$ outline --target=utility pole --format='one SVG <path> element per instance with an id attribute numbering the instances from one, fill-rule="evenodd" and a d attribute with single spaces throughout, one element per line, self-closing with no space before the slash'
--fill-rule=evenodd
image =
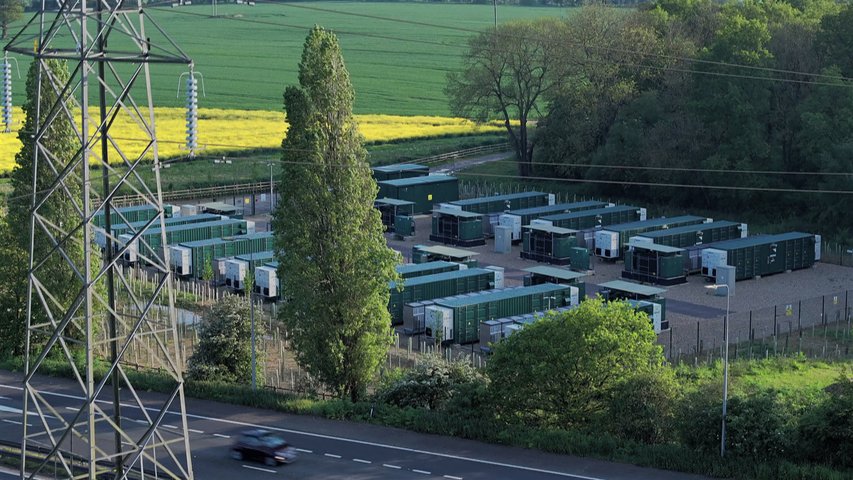
<path id="1" fill-rule="evenodd" d="M 494 23 L 494 29 L 497 30 L 497 0 L 493 0 Z"/>
<path id="2" fill-rule="evenodd" d="M 81 461 L 88 478 L 138 478 L 143 460 L 169 478 L 194 478 L 185 409 L 181 353 L 175 320 L 173 280 L 169 267 L 151 79 L 151 64 L 191 64 L 189 57 L 160 29 L 145 30 L 146 15 L 142 1 L 97 0 L 59 0 L 56 5 L 39 2 L 40 7 L 3 50 L 31 57 L 38 63 L 34 100 L 36 111 L 32 135 L 33 165 L 27 305 L 27 319 L 21 452 L 21 478 L 41 478 L 49 471 L 64 478 L 80 478 Z M 124 360 L 129 351 L 154 346 L 151 358 L 171 381 L 164 401 L 158 404 L 143 403 L 125 372 Z M 126 187 L 138 192 L 153 216 L 143 227 L 129 230 L 133 239 L 120 248 L 110 229 L 114 223 L 130 223 L 122 210 L 114 207 L 113 198 Z M 134 242 L 156 282 L 153 292 L 134 292 L 131 287 L 131 270 L 120 268 L 119 260 Z M 78 382 L 61 402 L 51 394 L 55 387 L 40 377 L 47 358 L 64 360 Z M 52 292 L 48 280 L 59 268 L 72 273 L 72 294 Z M 50 211 L 52 198 L 63 198 L 76 208 L 54 227 Z M 141 414 L 133 429 L 123 428 L 120 406 L 128 403 Z M 54 130 L 73 132 L 75 145 L 56 147 L 49 137 Z M 92 242 L 96 225 L 106 227 L 106 251 L 103 258 Z M 67 78 L 51 74 L 48 60 L 66 61 L 72 74 Z M 161 424 L 166 413 L 177 413 L 182 426 L 165 430 Z M 127 172 L 116 177 L 109 164 L 112 151 Z M 155 229 L 160 233 L 160 246 L 153 247 L 141 235 Z M 95 361 L 108 360 L 104 377 L 95 375 Z M 123 120 L 132 126 L 114 136 L 111 127 Z M 95 189 L 93 168 L 101 168 L 101 193 Z M 153 165 L 154 181 L 145 181 L 139 172 Z M 67 420 L 56 423 L 56 411 L 72 410 Z M 152 317 L 160 304 L 166 309 L 165 319 Z M 97 105 L 92 105 L 89 90 L 97 84 Z M 75 356 L 84 350 L 86 364 L 79 367 Z M 30 459 L 27 452 L 36 448 L 41 454 Z M 122 40 L 107 47 L 113 34 Z M 143 138 L 144 150 L 133 144 Z M 77 458 L 68 454 L 77 445 Z"/>

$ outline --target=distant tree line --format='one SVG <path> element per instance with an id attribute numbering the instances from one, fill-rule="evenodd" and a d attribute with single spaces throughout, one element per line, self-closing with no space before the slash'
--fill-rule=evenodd
<path id="1" fill-rule="evenodd" d="M 711 0 L 657 0 L 627 14 L 597 5 L 585 6 L 579 13 L 559 22 L 543 21 L 506 24 L 472 39 L 463 71 L 449 75 L 448 92 L 454 111 L 472 118 L 520 119 L 515 92 L 533 87 L 528 81 L 538 72 L 547 72 L 536 87 L 541 94 L 530 108 L 530 118 L 538 118 L 538 128 L 523 146 L 518 144 L 519 174 L 595 181 L 593 193 L 696 208 L 736 211 L 742 209 L 778 219 L 779 228 L 799 228 L 853 238 L 853 218 L 849 214 L 850 195 L 812 193 L 820 190 L 853 191 L 853 84 L 853 8 L 850 3 L 821 0 L 721 3 Z M 533 42 L 559 46 L 559 52 L 534 58 L 515 69 L 494 61 Z M 730 189 L 664 187 L 656 184 L 725 186 Z M 488 71 L 489 62 L 502 68 L 498 85 Z M 503 97 L 472 95 L 479 86 L 482 92 L 505 91 Z M 507 125 L 516 132 L 525 126 Z M 526 41 L 507 41 L 508 36 Z"/>

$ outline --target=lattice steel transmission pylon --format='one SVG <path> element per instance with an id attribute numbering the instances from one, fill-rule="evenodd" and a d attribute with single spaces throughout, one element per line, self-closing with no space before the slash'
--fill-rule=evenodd
<path id="1" fill-rule="evenodd" d="M 24 385 L 22 478 L 53 475 L 62 478 L 140 478 L 135 472 L 156 471 L 158 478 L 193 478 L 182 377 L 183 363 L 177 328 L 173 284 L 168 261 L 150 69 L 151 64 L 191 64 L 190 60 L 145 11 L 141 0 L 126 3 L 119 0 L 42 0 L 40 9 L 5 47 L 6 51 L 33 57 L 38 66 L 34 90 L 36 112 L 29 132 L 33 147 L 33 177 L 31 207 L 26 367 Z M 121 244 L 109 234 L 103 253 L 92 243 L 95 223 L 109 232 L 113 223 L 129 223 L 126 214 L 112 207 L 117 192 L 136 192 L 156 213 L 142 226 L 131 227 L 132 240 Z M 141 399 L 126 368 L 132 355 L 146 359 L 169 377 L 170 391 L 162 397 Z M 41 374 L 46 361 L 66 363 L 74 378 L 75 391 L 59 394 Z M 133 243 L 152 281 L 143 285 L 119 260 Z M 74 213 L 58 219 L 51 206 L 63 202 Z M 74 145 L 55 141 L 58 131 L 73 131 Z M 67 295 L 57 294 L 56 277 L 64 275 L 71 279 L 62 286 Z M 66 62 L 70 76 L 55 74 L 57 60 Z M 31 458 L 27 453 L 37 450 L 40 454 Z M 141 234 L 160 232 L 152 238 Z"/>

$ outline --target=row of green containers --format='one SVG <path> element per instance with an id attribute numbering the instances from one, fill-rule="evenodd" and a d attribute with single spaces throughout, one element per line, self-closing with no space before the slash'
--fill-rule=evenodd
<path id="1" fill-rule="evenodd" d="M 498 225 L 510 228 L 513 243 L 518 242 L 522 240 L 522 227 L 530 224 L 534 220 L 545 216 L 576 212 L 580 211 L 603 208 L 614 205 L 606 202 L 596 201 L 583 201 L 548 205 L 529 208 L 517 209 L 510 210 L 500 214 Z"/>
<path id="2" fill-rule="evenodd" d="M 467 247 L 485 245 L 485 238 L 482 225 L 484 215 L 467 211 L 443 208 L 433 209 L 432 218 L 432 229 L 429 238 L 432 241 L 447 244 Z"/>
<path id="3" fill-rule="evenodd" d="M 616 205 L 616 206 L 579 211 L 567 213 L 545 216 L 530 222 L 532 224 L 547 225 L 576 230 L 580 230 L 641 220 L 645 220 L 646 216 L 646 209 L 627 205 Z"/>
<path id="4" fill-rule="evenodd" d="M 520 254 L 521 258 L 559 265 L 566 265 L 570 263 L 572 250 L 576 245 L 576 230 L 544 225 L 535 224 L 523 226 L 522 249 Z"/>
<path id="5" fill-rule="evenodd" d="M 170 261 L 172 269 L 179 275 L 185 277 L 201 278 L 205 268 L 205 262 L 210 263 L 212 268 L 214 259 L 232 257 L 238 255 L 272 250 L 274 245 L 273 232 L 260 232 L 222 238 L 216 238 L 182 243 L 170 246 Z M 213 273 L 215 274 L 224 275 L 225 271 Z"/>
<path id="6" fill-rule="evenodd" d="M 197 214 L 199 215 L 182 216 L 165 218 L 163 222 L 166 227 L 177 225 L 181 225 L 216 221 L 224 219 L 222 216 L 214 214 Z M 144 221 L 129 223 L 111 224 L 112 237 L 117 238 L 121 235 L 129 233 L 136 232 L 150 224 L 149 228 L 156 229 L 160 227 L 160 222 L 149 219 Z M 96 244 L 105 249 L 107 237 L 105 229 L 96 227 L 94 236 Z"/>
<path id="7" fill-rule="evenodd" d="M 689 225 L 695 225 L 712 222 L 704 217 L 685 215 L 668 218 L 664 217 L 612 225 L 595 232 L 595 255 L 607 259 L 621 259 L 630 238 L 643 233 L 669 229 Z"/>
<path id="8" fill-rule="evenodd" d="M 393 325 L 403 324 L 403 306 L 407 303 L 433 299 L 486 290 L 502 286 L 496 284 L 496 271 L 487 269 L 472 268 L 462 270 L 452 271 L 404 279 L 400 290 L 395 282 L 389 282 L 390 299 L 388 307 Z"/>
<path id="9" fill-rule="evenodd" d="M 448 203 L 469 212 L 484 214 L 501 213 L 510 210 L 526 209 L 554 204 L 555 195 L 546 193 L 531 191 L 496 195 L 453 201 Z"/>
<path id="10" fill-rule="evenodd" d="M 797 232 L 790 232 L 776 235 L 761 235 L 715 243 L 702 251 L 702 275 L 716 279 L 718 266 L 735 266 L 736 281 L 799 269 L 812 267 L 820 258 L 821 235 Z"/>
<path id="11" fill-rule="evenodd" d="M 196 224 L 180 225 L 165 227 L 166 244 L 178 244 L 186 242 L 239 235 L 243 235 L 254 232 L 254 223 L 246 220 L 228 219 Z M 119 242 L 123 245 L 129 245 L 123 256 L 124 260 L 131 263 L 137 262 L 140 256 L 152 259 L 161 257 L 163 253 L 162 238 L 160 228 L 147 230 L 133 240 L 134 235 L 126 234 L 119 236 Z M 168 264 L 169 259 L 165 259 L 164 264 Z"/>
<path id="12" fill-rule="evenodd" d="M 146 222 L 156 217 L 158 212 L 156 208 L 150 205 L 139 205 L 129 207 L 113 208 L 110 216 L 111 224 L 118 224 L 140 222 Z M 106 217 L 103 210 L 99 210 L 92 218 L 94 226 L 101 228 L 105 227 L 105 221 Z M 163 206 L 164 216 L 168 218 L 177 215 L 181 209 L 172 205 L 167 204 Z"/>
<path id="13" fill-rule="evenodd" d="M 373 177 L 377 182 L 382 181 L 392 180 L 425 176 L 429 174 L 429 167 L 424 165 L 403 163 L 405 164 L 399 164 L 374 167 L 372 169 Z"/>
<path id="14" fill-rule="evenodd" d="M 381 181 L 377 181 L 379 189 L 378 198 L 390 198 L 412 202 L 414 215 L 431 212 L 435 204 L 451 202 L 458 200 L 458 178 L 447 175 L 428 175 L 423 176 Z"/>
<path id="15" fill-rule="evenodd" d="M 488 291 L 434 300 L 432 304 L 424 307 L 424 322 L 426 335 L 441 341 L 462 344 L 479 341 L 479 324 L 487 320 L 525 314 L 568 306 L 578 303 L 577 288 L 569 286 L 546 283 L 539 285 Z"/>
<path id="16" fill-rule="evenodd" d="M 645 233 L 628 239 L 631 244 L 643 244 L 650 243 L 658 245 L 681 248 L 685 249 L 683 254 L 684 268 L 688 274 L 699 272 L 701 268 L 702 251 L 710 244 L 717 242 L 748 237 L 748 225 L 740 223 L 727 221 L 714 221 L 714 222 L 691 225 Z"/>

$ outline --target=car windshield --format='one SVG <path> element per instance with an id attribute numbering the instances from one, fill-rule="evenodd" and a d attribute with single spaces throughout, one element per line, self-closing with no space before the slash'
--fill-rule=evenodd
<path id="1" fill-rule="evenodd" d="M 285 440 L 275 435 L 265 435 L 260 438 L 263 445 L 275 448 L 279 447 L 286 446 Z"/>

